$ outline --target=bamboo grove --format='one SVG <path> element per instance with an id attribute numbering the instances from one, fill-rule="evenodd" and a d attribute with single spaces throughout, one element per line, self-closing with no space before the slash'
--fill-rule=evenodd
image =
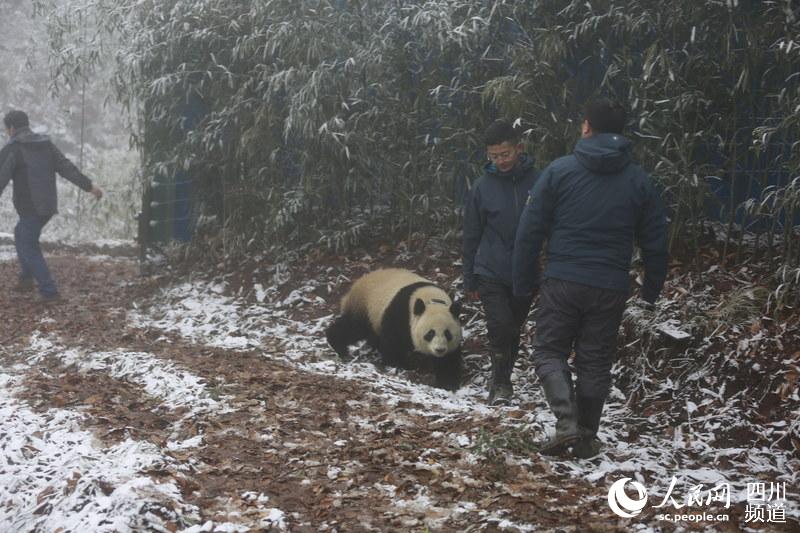
<path id="1" fill-rule="evenodd" d="M 114 84 L 137 132 L 134 139 L 144 154 L 147 180 L 183 172 L 194 180 L 194 210 L 198 238 L 211 239 L 233 255 L 280 246 L 345 248 L 375 234 L 458 236 L 462 201 L 484 160 L 479 132 L 498 115 L 518 119 L 527 132 L 525 141 L 540 166 L 570 150 L 577 137 L 582 102 L 595 93 L 615 96 L 632 109 L 630 131 L 640 160 L 661 186 L 670 212 L 671 246 L 695 256 L 713 230 L 719 242 L 719 264 L 736 263 L 754 255 L 770 262 L 777 276 L 777 299 L 797 298 L 800 281 L 800 241 L 794 226 L 800 219 L 800 84 L 800 8 L 790 0 L 678 0 L 666 3 L 647 0 L 556 0 L 524 2 L 476 0 L 70 0 L 36 0 L 38 11 L 47 17 L 55 51 L 54 76 L 66 84 L 91 71 L 74 58 L 75 41 L 86 36 L 86 20 L 93 20 L 92 47 L 113 39 L 118 48 Z"/>

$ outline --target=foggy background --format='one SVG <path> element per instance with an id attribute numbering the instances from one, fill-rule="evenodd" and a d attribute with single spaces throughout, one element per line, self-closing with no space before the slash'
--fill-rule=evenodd
<path id="1" fill-rule="evenodd" d="M 139 156 L 129 148 L 129 137 L 122 111 L 115 102 L 108 79 L 112 59 L 108 51 L 96 50 L 91 43 L 77 53 L 89 53 L 92 49 L 103 54 L 103 70 L 91 74 L 84 85 L 56 87 L 53 82 L 47 29 L 44 17 L 34 15 L 33 3 L 28 0 L 4 0 L 0 5 L 0 64 L 2 68 L 0 79 L 0 101 L 3 115 L 13 108 L 27 112 L 33 131 L 50 135 L 57 146 L 106 193 L 99 203 L 64 179 L 58 178 L 59 212 L 43 231 L 43 241 L 83 242 L 101 239 L 132 239 L 135 235 L 134 217 L 139 204 L 138 181 L 135 175 Z M 0 233 L 12 234 L 17 217 L 12 204 L 12 183 L 0 197 Z M 2 143 L 8 141 L 3 128 Z M 74 47 L 66 52 L 75 53 Z"/>

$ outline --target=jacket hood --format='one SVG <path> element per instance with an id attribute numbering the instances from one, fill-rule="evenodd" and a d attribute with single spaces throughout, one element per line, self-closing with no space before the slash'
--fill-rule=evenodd
<path id="1" fill-rule="evenodd" d="M 17 129 L 9 141 L 11 143 L 38 143 L 49 142 L 50 138 L 49 136 L 32 132 L 28 127 Z"/>
<path id="2" fill-rule="evenodd" d="M 534 161 L 533 157 L 523 153 L 520 156 L 518 164 L 509 172 L 500 172 L 497 168 L 494 162 L 487 162 L 484 167 L 484 172 L 488 175 L 499 177 L 508 177 L 515 179 L 534 166 Z"/>
<path id="3" fill-rule="evenodd" d="M 632 144 L 624 135 L 609 133 L 600 133 L 579 140 L 574 150 L 574 154 L 580 164 L 590 171 L 599 174 L 609 174 L 618 172 L 625 168 L 631 161 L 631 154 Z"/>

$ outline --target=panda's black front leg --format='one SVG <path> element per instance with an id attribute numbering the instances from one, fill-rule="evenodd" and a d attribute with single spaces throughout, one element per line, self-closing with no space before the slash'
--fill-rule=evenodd
<path id="1" fill-rule="evenodd" d="M 393 342 L 389 339 L 380 339 L 379 351 L 385 365 L 402 369 L 407 369 L 411 368 L 411 361 L 409 355 L 409 351 L 407 347 L 399 345 L 397 342 Z"/>
<path id="2" fill-rule="evenodd" d="M 332 324 L 326 329 L 326 338 L 328 343 L 340 357 L 345 360 L 349 359 L 349 351 L 348 347 L 362 339 L 366 338 L 363 325 L 359 321 L 345 315 L 336 318 Z"/>
<path id="3" fill-rule="evenodd" d="M 462 367 L 462 357 L 461 350 L 459 349 L 440 358 L 436 358 L 434 362 L 435 382 L 435 386 L 441 388 L 452 391 L 457 390 L 460 386 Z"/>

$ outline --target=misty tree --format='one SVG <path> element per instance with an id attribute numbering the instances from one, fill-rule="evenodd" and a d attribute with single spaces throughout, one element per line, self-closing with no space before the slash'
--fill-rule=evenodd
<path id="1" fill-rule="evenodd" d="M 133 216 L 141 194 L 137 181 L 131 179 L 135 165 L 135 153 L 130 149 L 126 129 L 108 81 L 110 54 L 91 43 L 92 22 L 87 20 L 79 34 L 71 34 L 60 43 L 49 41 L 50 33 L 32 2 L 20 0 L 0 2 L 0 56 L 5 72 L 0 82 L 0 101 L 4 102 L 3 114 L 11 109 L 22 109 L 28 114 L 35 130 L 52 135 L 59 147 L 89 175 L 98 180 L 108 194 L 100 204 L 89 202 L 79 189 L 59 183 L 62 216 L 48 227 L 49 236 L 58 235 L 61 239 L 101 237 L 131 238 L 136 234 Z M 74 71 L 63 77 L 57 76 L 55 69 L 68 65 L 67 57 L 84 53 L 95 58 L 96 66 L 88 77 L 76 76 Z M 0 232 L 10 229 L 17 219 L 10 201 L 0 203 Z"/>

